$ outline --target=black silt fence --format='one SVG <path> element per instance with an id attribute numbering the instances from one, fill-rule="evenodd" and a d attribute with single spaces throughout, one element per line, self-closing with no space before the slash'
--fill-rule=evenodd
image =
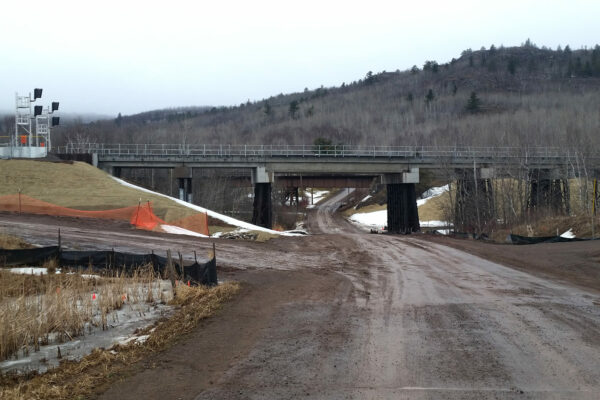
<path id="1" fill-rule="evenodd" d="M 130 272 L 139 267 L 146 265 L 152 265 L 155 272 L 162 275 L 165 271 L 169 263 L 168 258 L 159 256 L 155 254 L 138 254 L 109 251 L 61 251 L 58 245 L 44 248 L 9 250 L 0 249 L 0 266 L 16 266 L 20 265 L 39 266 L 50 260 L 55 259 L 61 267 L 84 268 L 90 267 L 96 271 L 119 271 Z M 199 284 L 212 286 L 217 284 L 216 257 L 205 263 L 194 262 L 188 265 L 182 264 L 174 259 L 170 259 L 177 271 L 183 271 L 184 280 Z"/>
<path id="2" fill-rule="evenodd" d="M 512 244 L 521 245 L 531 244 L 546 243 L 552 243 L 571 242 L 580 241 L 599 240 L 598 238 L 594 239 L 590 238 L 566 238 L 559 236 L 537 237 L 528 237 L 517 235 L 511 234 L 510 237 Z"/>

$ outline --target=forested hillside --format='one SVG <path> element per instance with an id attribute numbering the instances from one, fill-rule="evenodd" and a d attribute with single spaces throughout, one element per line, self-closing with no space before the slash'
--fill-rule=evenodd
<path id="1" fill-rule="evenodd" d="M 274 96 L 264 100 L 242 104 L 236 107 L 188 108 L 155 111 L 88 124 L 71 124 L 55 130 L 54 143 L 79 142 L 163 143 L 276 144 L 308 144 L 319 138 L 328 139 L 337 144 L 378 145 L 567 146 L 582 148 L 600 148 L 597 138 L 600 126 L 600 48 L 572 50 L 568 47 L 555 49 L 539 48 L 528 41 L 520 47 L 466 50 L 457 58 L 445 63 L 430 61 L 406 71 L 368 73 L 358 81 L 342 83 L 339 87 L 307 89 L 300 93 Z"/>

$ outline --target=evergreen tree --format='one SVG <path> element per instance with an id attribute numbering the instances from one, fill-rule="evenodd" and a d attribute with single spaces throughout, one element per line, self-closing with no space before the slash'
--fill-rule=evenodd
<path id="1" fill-rule="evenodd" d="M 468 112 L 472 113 L 476 113 L 480 111 L 480 104 L 481 102 L 479 98 L 477 97 L 476 92 L 472 91 L 470 96 L 467 102 L 466 109 Z"/>
<path id="2" fill-rule="evenodd" d="M 508 62 L 507 68 L 509 73 L 514 76 L 516 72 L 517 64 L 516 60 L 512 57 L 511 57 Z"/>
<path id="3" fill-rule="evenodd" d="M 428 106 L 435 98 L 435 97 L 434 93 L 432 89 L 429 89 L 425 97 L 425 101 Z"/>
<path id="4" fill-rule="evenodd" d="M 273 115 L 273 111 L 271 106 L 269 102 L 266 102 L 263 109 L 264 114 L 268 117 L 270 117 Z"/>
<path id="5" fill-rule="evenodd" d="M 305 115 L 307 117 L 312 117 L 314 114 L 314 105 L 311 105 L 307 110 L 306 108 Z"/>
<path id="6" fill-rule="evenodd" d="M 297 117 L 297 114 L 299 110 L 299 104 L 297 100 L 294 100 L 290 102 L 289 109 L 289 115 L 294 119 L 298 118 Z"/>

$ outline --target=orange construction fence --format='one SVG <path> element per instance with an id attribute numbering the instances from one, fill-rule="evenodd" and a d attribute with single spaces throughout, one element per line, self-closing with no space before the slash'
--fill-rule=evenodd
<path id="1" fill-rule="evenodd" d="M 45 202 L 23 194 L 15 194 L 11 195 L 0 196 L 0 211 L 73 217 L 107 219 L 126 221 L 137 228 L 146 230 L 163 231 L 160 226 L 163 225 L 172 225 L 209 236 L 208 225 L 208 218 L 206 214 L 200 213 L 172 222 L 166 222 L 155 215 L 152 209 L 152 203 L 150 202 L 122 208 L 107 210 L 92 211 L 80 210 L 64 207 Z"/>

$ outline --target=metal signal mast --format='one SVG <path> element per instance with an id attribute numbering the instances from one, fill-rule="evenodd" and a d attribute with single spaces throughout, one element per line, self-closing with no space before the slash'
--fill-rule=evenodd
<path id="1" fill-rule="evenodd" d="M 36 88 L 32 97 L 30 92 L 27 96 L 21 96 L 16 92 L 15 123 L 15 131 L 14 136 L 11 140 L 12 156 L 33 158 L 46 156 L 51 147 L 51 127 L 59 125 L 59 118 L 51 115 L 59 109 L 59 102 L 52 102 L 50 107 L 44 107 L 40 105 L 31 106 L 32 104 L 42 97 L 43 88 Z M 35 121 L 35 131 L 33 128 L 33 121 Z"/>

